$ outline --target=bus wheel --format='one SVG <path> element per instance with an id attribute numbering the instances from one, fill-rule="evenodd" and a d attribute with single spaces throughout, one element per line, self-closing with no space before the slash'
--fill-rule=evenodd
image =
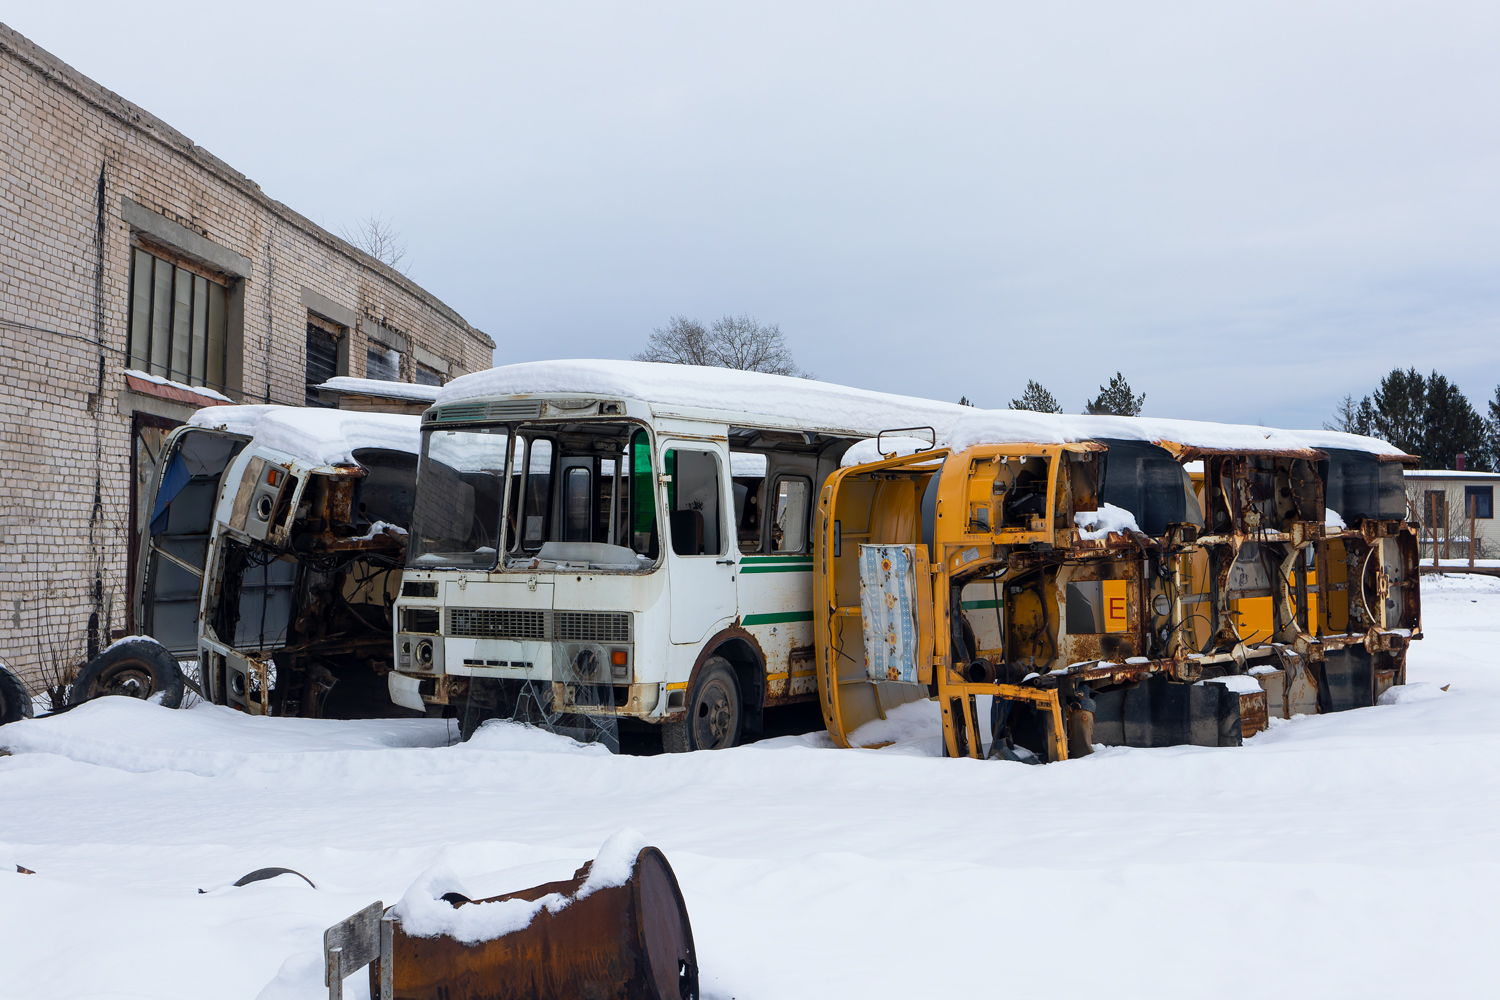
<path id="1" fill-rule="evenodd" d="M 32 717 L 33 712 L 31 696 L 25 685 L 3 660 L 0 660 L 0 725 Z"/>
<path id="2" fill-rule="evenodd" d="M 668 752 L 684 752 L 692 750 L 714 750 L 732 747 L 738 742 L 743 724 L 743 702 L 737 678 L 728 661 L 717 655 L 705 661 L 689 701 L 686 720 L 662 725 L 663 749 Z"/>
<path id="3" fill-rule="evenodd" d="M 168 708 L 178 708 L 183 701 L 184 685 L 178 664 L 173 654 L 153 639 L 143 638 L 113 646 L 97 656 L 82 668 L 69 689 L 68 704 L 74 705 L 103 696 L 119 695 L 143 699 L 159 696 L 159 703 Z"/>

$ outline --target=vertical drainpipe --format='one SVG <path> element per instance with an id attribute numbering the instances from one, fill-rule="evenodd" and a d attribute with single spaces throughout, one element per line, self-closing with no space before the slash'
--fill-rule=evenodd
<path id="1" fill-rule="evenodd" d="M 274 241 L 279 227 L 279 218 L 273 216 L 271 233 L 267 239 L 266 246 L 265 313 L 264 368 L 265 386 L 263 400 L 268 405 L 271 401 L 270 391 L 273 323 L 273 302 L 272 297 L 274 281 L 274 258 L 272 253 Z"/>
<path id="2" fill-rule="evenodd" d="M 101 622 L 106 630 L 109 626 L 109 616 L 105 607 L 103 582 L 104 554 L 101 536 L 104 517 L 102 497 L 103 441 L 103 403 L 105 383 L 105 330 L 106 316 L 104 300 L 106 238 L 106 186 L 107 154 L 102 162 L 97 184 L 95 249 L 96 259 L 94 280 L 96 345 L 98 352 L 96 389 L 90 401 L 95 433 L 95 475 L 89 525 L 89 548 L 94 570 L 90 593 L 91 610 L 87 630 L 87 655 L 90 660 L 98 655 L 102 647 Z"/>

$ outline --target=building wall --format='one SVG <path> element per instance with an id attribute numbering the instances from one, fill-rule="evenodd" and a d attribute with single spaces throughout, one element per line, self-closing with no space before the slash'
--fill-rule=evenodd
<path id="1" fill-rule="evenodd" d="M 127 626 L 133 414 L 170 421 L 184 419 L 194 407 L 142 383 L 125 384 L 131 246 L 144 241 L 164 246 L 220 274 L 231 287 L 228 395 L 237 401 L 300 404 L 304 401 L 306 329 L 310 312 L 347 327 L 344 375 L 365 376 L 366 346 L 375 341 L 403 350 L 402 379 L 412 382 L 418 360 L 449 377 L 490 366 L 494 342 L 421 287 L 265 195 L 258 186 L 153 116 L 99 86 L 0 24 L 0 263 L 0 462 L 6 481 L 0 492 L 0 656 L 32 683 L 81 660 Z"/>
<path id="2" fill-rule="evenodd" d="M 1492 514 L 1500 496 L 1500 475 L 1474 474 L 1446 477 L 1408 472 L 1405 479 L 1408 500 L 1420 516 L 1420 538 L 1423 557 L 1430 560 L 1432 556 L 1432 543 L 1435 534 L 1440 558 L 1467 558 L 1469 554 L 1470 523 L 1466 503 L 1466 487 L 1489 487 L 1492 492 Z M 1500 519 L 1477 517 L 1473 522 L 1476 545 L 1476 558 L 1500 558 Z M 1446 501 L 1445 514 L 1440 512 L 1434 529 L 1429 506 L 1428 493 L 1439 492 Z"/>

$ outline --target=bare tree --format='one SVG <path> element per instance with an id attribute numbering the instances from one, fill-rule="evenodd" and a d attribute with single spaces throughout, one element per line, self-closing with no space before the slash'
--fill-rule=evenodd
<path id="1" fill-rule="evenodd" d="M 394 226 L 378 214 L 360 220 L 353 227 L 339 226 L 339 235 L 349 243 L 404 275 L 409 275 L 411 265 L 407 257 L 407 244 Z"/>
<path id="2" fill-rule="evenodd" d="M 707 328 L 698 320 L 679 315 L 672 318 L 665 328 L 654 329 L 644 350 L 633 356 L 633 360 L 728 368 L 807 378 L 816 377 L 798 368 L 777 324 L 763 325 L 747 314 L 722 317 Z"/>
<path id="3" fill-rule="evenodd" d="M 708 366 L 715 366 L 709 350 L 709 332 L 700 321 L 679 315 L 671 318 L 666 327 L 654 329 L 644 350 L 633 356 L 633 360 L 653 362 Z"/>

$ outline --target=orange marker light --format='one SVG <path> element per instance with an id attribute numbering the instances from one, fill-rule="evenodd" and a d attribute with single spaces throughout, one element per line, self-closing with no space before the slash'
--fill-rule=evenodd
<path id="1" fill-rule="evenodd" d="M 273 486 L 277 485 L 280 477 L 279 470 L 273 468 L 267 472 L 267 483 Z"/>
<path id="2" fill-rule="evenodd" d="M 611 652 L 611 664 L 615 666 L 624 666 L 627 662 L 627 652 L 624 650 L 615 650 Z"/>

